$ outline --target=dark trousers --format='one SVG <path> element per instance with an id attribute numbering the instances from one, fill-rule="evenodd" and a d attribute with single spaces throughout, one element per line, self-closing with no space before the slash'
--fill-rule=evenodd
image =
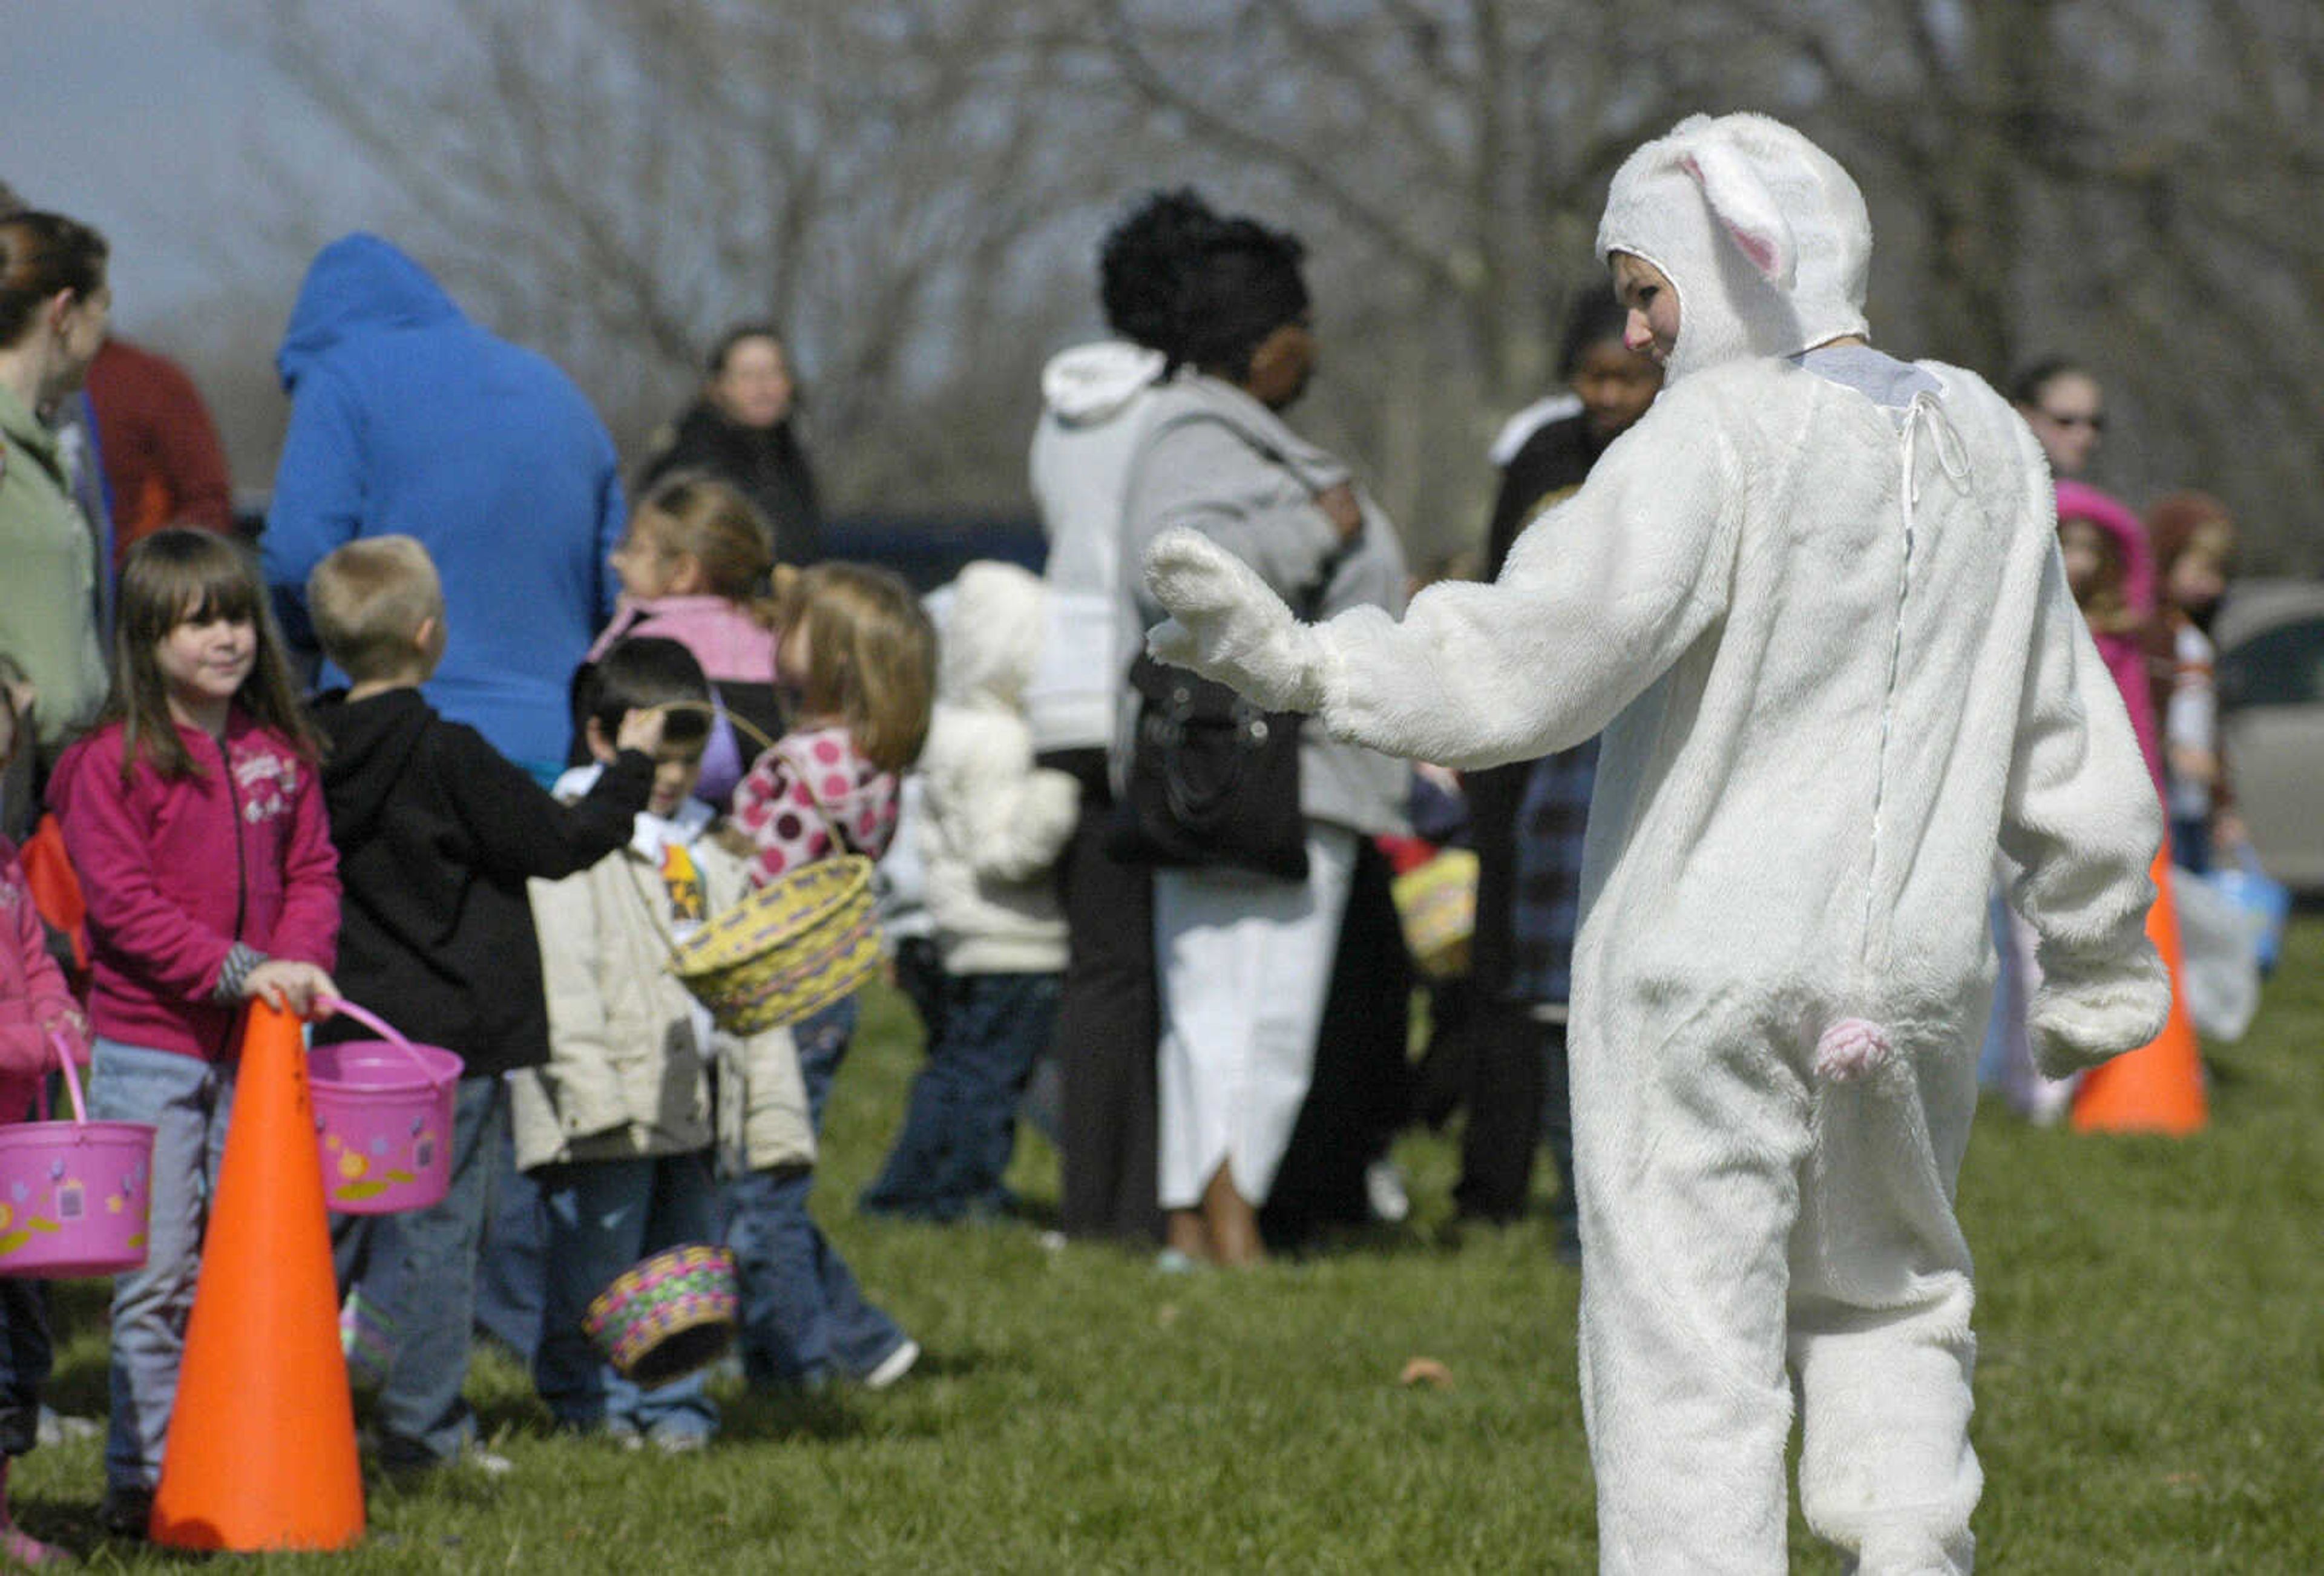
<path id="1" fill-rule="evenodd" d="M 1560 1191 L 1551 1211 L 1557 1228 L 1560 1252 L 1569 1257 L 1578 1257 L 1580 1246 L 1575 1184 L 1573 1136 L 1570 1086 L 1570 1066 L 1567 1024 L 1544 1024 L 1544 1092 L 1542 1127 L 1545 1145 L 1550 1153 Z"/>
<path id="2" fill-rule="evenodd" d="M 1515 1221 L 1526 1211 L 1537 1141 L 1548 1148 L 1559 1190 L 1551 1210 L 1563 1247 L 1571 1248 L 1577 1238 L 1567 1025 L 1538 1018 L 1530 1002 L 1504 999 L 1480 1006 L 1470 1030 L 1470 1061 L 1461 1177 L 1454 1189 L 1456 1211 L 1464 1217 L 1499 1221 Z"/>
<path id="3" fill-rule="evenodd" d="M 1055 972 L 957 974 L 945 978 L 941 1032 L 931 1037 L 927 1062 L 914 1081 L 901 1129 L 881 1174 L 857 1201 L 863 1212 L 940 1221 L 1006 1212 L 1013 1202 L 1001 1183 L 1013 1152 L 1019 1105 L 1037 1060 L 1049 1044 L 1056 1016 L 1061 983 Z"/>
<path id="4" fill-rule="evenodd" d="M 1513 1221 L 1526 1212 L 1543 1117 L 1545 1079 L 1544 1030 L 1552 1027 L 1536 1021 L 1527 1002 L 1503 998 L 1477 1003 L 1468 1033 L 1468 1074 L 1462 1097 L 1462 1170 L 1452 1195 L 1458 1214 L 1491 1221 Z"/>
<path id="5" fill-rule="evenodd" d="M 1069 930 L 1069 951 L 1054 1042 L 1062 1078 L 1063 1190 L 1060 1223 L 1069 1235 L 1152 1241 L 1159 1239 L 1157 1074 L 1157 1006 L 1153 950 L 1151 875 L 1146 868 L 1112 860 L 1104 848 L 1113 802 L 1102 750 L 1045 754 L 1040 764 L 1070 772 L 1082 785 L 1081 817 L 1057 868 L 1060 895 Z"/>
<path id="6" fill-rule="evenodd" d="M 23 1278 L 0 1278 L 0 1453 L 12 1457 L 29 1452 L 37 1441 L 40 1393 L 52 1369 L 52 1348 L 44 1304 L 44 1287 L 41 1282 Z"/>
<path id="7" fill-rule="evenodd" d="M 1412 1110 L 1414 1081 L 1407 1048 L 1413 972 L 1392 898 L 1392 875 L 1387 859 L 1370 838 L 1360 838 L 1308 1090 L 1259 1222 L 1270 1245 L 1293 1246 L 1324 1227 L 1363 1224 L 1370 1219 L 1364 1172 L 1372 1162 L 1382 1157 Z"/>
<path id="8" fill-rule="evenodd" d="M 1466 1063 L 1465 1076 L 1456 1079 L 1465 1113 L 1462 1144 L 1462 1174 L 1453 1194 L 1457 1212 L 1465 1218 L 1512 1221 L 1526 1211 L 1536 1145 L 1546 1138 L 1562 1188 L 1554 1212 L 1563 1239 L 1571 1237 L 1573 1218 L 1572 1145 L 1564 1025 L 1536 1018 L 1533 1002 L 1512 996 L 1514 875 L 1517 855 L 1517 817 L 1533 762 L 1521 762 L 1466 776 L 1472 839 L 1481 862 L 1469 988 L 1470 1015 L 1455 1045 Z"/>

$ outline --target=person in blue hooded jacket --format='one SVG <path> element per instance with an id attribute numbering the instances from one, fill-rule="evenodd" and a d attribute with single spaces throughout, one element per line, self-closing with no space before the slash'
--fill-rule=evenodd
<path id="1" fill-rule="evenodd" d="M 615 603 L 608 556 L 622 532 L 624 508 L 613 442 L 586 397 L 554 364 L 475 326 L 425 269 L 381 237 L 355 233 L 326 245 L 307 272 L 276 360 L 292 409 L 263 542 L 263 566 L 289 639 L 304 650 L 315 649 L 303 596 L 309 573 L 327 554 L 352 539 L 401 533 L 418 538 L 441 569 L 449 647 L 425 695 L 444 717 L 473 726 L 504 754 L 547 784 L 561 770 L 570 734 L 568 677 Z"/>

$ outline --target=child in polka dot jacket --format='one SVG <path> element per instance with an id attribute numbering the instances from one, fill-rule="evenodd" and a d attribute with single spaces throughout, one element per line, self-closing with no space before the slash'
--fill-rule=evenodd
<path id="1" fill-rule="evenodd" d="M 918 757 L 928 729 L 935 682 L 936 633 L 908 586 L 891 572 L 835 561 L 782 576 L 776 591 L 782 609 L 775 678 L 792 722 L 786 734 L 757 760 L 734 793 L 732 818 L 757 887 L 801 864 L 850 852 L 878 859 L 896 830 L 900 773 Z M 734 1250 L 742 1285 L 742 1350 L 746 1373 L 754 1384 L 815 1387 L 842 1378 L 883 1388 L 909 1370 L 920 1349 L 885 1313 L 871 1304 L 807 1212 L 811 1170 L 780 1169 L 749 1172 L 725 1184 L 726 1243 Z M 796 1026 L 795 1034 L 812 1125 L 819 1137 L 825 1103 L 856 1025 L 858 1004 L 851 996 Z"/>

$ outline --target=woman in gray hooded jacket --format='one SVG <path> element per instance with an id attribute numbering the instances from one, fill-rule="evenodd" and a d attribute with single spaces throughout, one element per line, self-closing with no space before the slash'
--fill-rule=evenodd
<path id="1" fill-rule="evenodd" d="M 1408 771 L 1403 762 L 1307 728 L 1300 735 L 1300 806 L 1307 825 L 1308 878 L 1291 881 L 1217 868 L 1161 869 L 1155 873 L 1155 944 L 1159 983 L 1160 1190 L 1170 1246 L 1192 1258 L 1238 1265 L 1262 1258 L 1255 1210 L 1268 1196 L 1306 1092 L 1360 837 L 1400 829 Z M 1361 606 L 1399 613 L 1406 573 L 1401 550 L 1388 518 L 1356 489 L 1345 466 L 1292 431 L 1278 415 L 1303 392 L 1317 360 L 1296 239 L 1247 219 L 1221 219 L 1193 238 L 1176 263 L 1176 311 L 1165 346 L 1174 375 L 1154 392 L 1124 493 L 1125 555 L 1132 563 L 1165 529 L 1191 528 L 1240 557 L 1284 597 L 1307 600 L 1324 616 Z M 1138 587 L 1120 603 L 1130 640 L 1162 611 Z"/>

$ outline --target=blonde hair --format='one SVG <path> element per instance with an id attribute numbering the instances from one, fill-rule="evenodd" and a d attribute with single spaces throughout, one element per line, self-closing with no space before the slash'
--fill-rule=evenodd
<path id="1" fill-rule="evenodd" d="M 302 711 L 255 558 L 239 541 L 206 530 L 171 526 L 136 541 L 124 562 L 119 582 L 111 689 L 94 726 L 118 724 L 124 733 L 121 773 L 125 783 L 143 757 L 165 779 L 184 779 L 202 770 L 181 740 L 170 710 L 167 684 L 160 669 L 158 646 L 179 624 L 223 619 L 252 622 L 256 635 L 254 664 L 232 701 L 310 763 L 319 758 L 315 735 Z"/>
<path id="2" fill-rule="evenodd" d="M 424 666 L 424 655 L 414 643 L 421 625 L 431 618 L 440 625 L 446 610 L 438 572 L 422 543 L 409 535 L 385 535 L 349 541 L 325 557 L 311 572 L 307 584 L 308 608 L 321 647 L 328 659 L 357 682 L 408 677 Z"/>
<path id="3" fill-rule="evenodd" d="M 633 536 L 643 530 L 664 553 L 692 557 L 700 567 L 706 591 L 744 607 L 761 625 L 775 628 L 779 612 L 770 594 L 770 578 L 775 563 L 772 531 L 763 514 L 737 488 L 703 472 L 681 472 L 659 481 L 639 504 L 629 529 Z"/>
<path id="4" fill-rule="evenodd" d="M 881 770 L 899 772 L 918 758 L 927 735 L 936 682 L 936 638 L 933 624 L 907 583 L 892 571 L 861 564 L 826 561 L 804 569 L 778 567 L 774 585 L 785 631 L 805 620 L 807 672 L 780 677 L 798 685 L 806 714 L 844 717 L 858 750 Z"/>

